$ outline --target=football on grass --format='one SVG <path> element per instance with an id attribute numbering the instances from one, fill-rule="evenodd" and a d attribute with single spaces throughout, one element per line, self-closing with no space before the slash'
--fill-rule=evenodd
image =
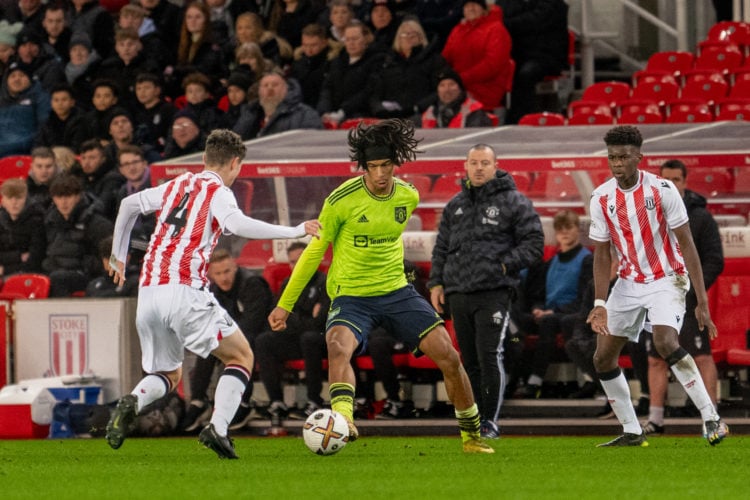
<path id="1" fill-rule="evenodd" d="M 319 409 L 312 413 L 306 420 L 303 427 L 303 436 L 306 446 L 314 453 L 321 455 L 331 455 L 337 453 L 347 444 L 349 435 L 349 429 L 346 419 L 340 414 L 329 409 Z"/>

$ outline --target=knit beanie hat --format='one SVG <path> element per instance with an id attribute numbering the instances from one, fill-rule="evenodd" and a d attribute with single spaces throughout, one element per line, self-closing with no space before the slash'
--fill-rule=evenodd
<path id="1" fill-rule="evenodd" d="M 26 25 L 18 34 L 16 38 L 16 46 L 20 46 L 26 43 L 33 43 L 40 46 L 43 44 L 43 39 L 41 34 L 35 29 L 31 25 Z"/>
<path id="2" fill-rule="evenodd" d="M 462 7 L 468 3 L 472 2 L 477 4 L 481 6 L 485 11 L 488 10 L 488 6 L 486 0 L 464 0 L 462 3 Z"/>
<path id="3" fill-rule="evenodd" d="M 465 87 L 461 78 L 458 73 L 451 68 L 447 68 L 439 73 L 438 78 L 438 85 L 442 80 L 449 79 L 454 80 L 462 90 L 465 90 Z"/>
<path id="4" fill-rule="evenodd" d="M 77 31 L 72 34 L 68 47 L 71 48 L 77 45 L 81 45 L 87 48 L 89 52 L 92 50 L 92 43 L 90 38 L 87 33 L 81 31 Z"/>
<path id="5" fill-rule="evenodd" d="M 247 72 L 243 71 L 233 71 L 230 75 L 227 81 L 227 87 L 234 86 L 239 88 L 246 92 L 247 92 L 250 87 L 253 83 L 253 79 Z"/>
<path id="6" fill-rule="evenodd" d="M 0 23 L 0 44 L 2 44 L 14 47 L 16 46 L 16 40 L 18 33 L 23 29 L 23 23 L 19 22 L 11 24 L 6 20 L 2 20 Z"/>

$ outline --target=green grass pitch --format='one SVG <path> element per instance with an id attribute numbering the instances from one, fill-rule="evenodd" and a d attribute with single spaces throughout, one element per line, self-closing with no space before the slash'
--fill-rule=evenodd
<path id="1" fill-rule="evenodd" d="M 712 447 L 699 437 L 655 437 L 647 448 L 595 448 L 607 437 L 505 437 L 493 442 L 496 455 L 463 455 L 458 437 L 364 437 L 346 447 L 337 455 L 322 457 L 309 453 L 300 438 L 241 438 L 235 439 L 239 460 L 219 460 L 213 452 L 200 446 L 195 438 L 128 439 L 120 450 L 111 450 L 103 439 L 88 439 L 0 441 L 0 499 L 184 499 L 191 498 L 294 499 L 517 499 L 681 499 L 747 499 L 750 464 L 750 436 L 731 436 L 718 446 Z"/>

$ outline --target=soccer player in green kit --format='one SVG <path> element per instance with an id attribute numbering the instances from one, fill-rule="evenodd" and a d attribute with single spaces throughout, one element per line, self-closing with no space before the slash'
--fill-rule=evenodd
<path id="1" fill-rule="evenodd" d="M 382 325 L 411 348 L 416 355 L 426 355 L 435 362 L 443 374 L 447 393 L 455 408 L 462 439 L 463 451 L 467 453 L 495 453 L 480 437 L 480 419 L 469 380 L 442 320 L 429 303 L 406 280 L 403 263 L 404 254 L 401 236 L 408 220 L 419 201 L 419 194 L 413 186 L 394 177 L 395 168 L 416 158 L 418 142 L 411 122 L 392 118 L 367 126 L 361 124 L 349 132 L 348 141 L 352 159 L 364 171 L 363 175 L 345 181 L 326 198 L 319 220 L 322 226 L 319 239 L 313 239 L 302 255 L 279 302 L 269 316 L 269 323 L 274 330 L 283 330 L 290 312 L 303 288 L 320 263 L 329 245 L 333 245 L 333 259 L 328 273 L 327 290 L 332 302 L 326 325 L 326 339 L 328 348 L 331 409 L 342 414 L 348 420 L 351 440 L 358 438 L 358 431 L 353 422 L 353 404 L 356 378 L 349 362 L 355 352 L 365 350 L 369 333 L 374 327 Z"/>

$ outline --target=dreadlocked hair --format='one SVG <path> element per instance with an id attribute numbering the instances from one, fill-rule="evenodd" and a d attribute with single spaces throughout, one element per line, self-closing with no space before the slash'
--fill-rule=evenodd
<path id="1" fill-rule="evenodd" d="M 412 121 L 399 119 L 386 119 L 368 126 L 362 122 L 348 132 L 348 143 L 350 150 L 350 159 L 356 162 L 359 168 L 366 169 L 368 161 L 387 158 L 394 164 L 399 166 L 407 162 L 415 160 L 417 153 L 423 153 L 416 149 L 421 139 L 414 139 L 415 130 Z M 377 151 L 379 157 L 373 157 L 373 151 Z"/>

